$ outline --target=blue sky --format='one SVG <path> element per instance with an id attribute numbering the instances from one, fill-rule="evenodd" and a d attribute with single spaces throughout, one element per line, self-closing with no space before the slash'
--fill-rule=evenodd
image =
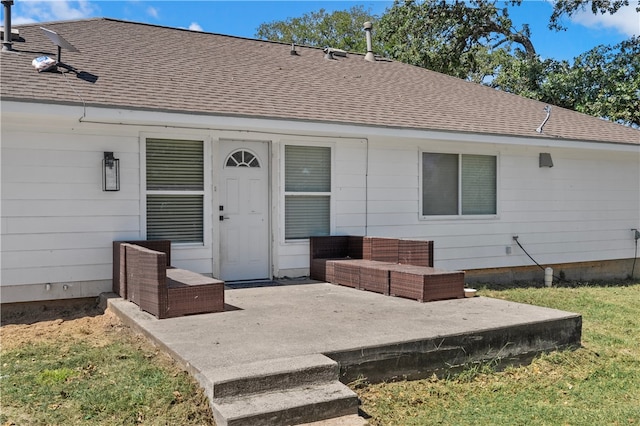
<path id="1" fill-rule="evenodd" d="M 13 24 L 53 21 L 94 17 L 107 17 L 174 27 L 253 38 L 257 28 L 262 23 L 294 17 L 322 8 L 328 11 L 347 9 L 355 5 L 362 5 L 377 14 L 381 14 L 392 5 L 393 1 L 313 1 L 309 0 L 287 1 L 260 0 L 256 1 L 203 1 L 148 1 L 142 0 L 112 1 L 108 0 L 96 1 L 83 0 L 79 1 L 51 0 L 45 1 L 16 0 L 12 10 Z M 589 12 L 584 12 L 563 20 L 567 30 L 562 32 L 551 31 L 546 27 L 552 10 L 551 4 L 545 0 L 525 0 L 522 6 L 511 8 L 510 15 L 517 26 L 523 23 L 530 23 L 533 44 L 541 56 L 569 60 L 599 44 L 615 44 L 634 35 L 640 35 L 640 14 L 635 11 L 635 6 L 630 6 L 613 15 L 602 15 L 596 16 Z"/>

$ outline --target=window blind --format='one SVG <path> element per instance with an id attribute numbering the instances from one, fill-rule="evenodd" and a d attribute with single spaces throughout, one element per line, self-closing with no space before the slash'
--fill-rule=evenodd
<path id="1" fill-rule="evenodd" d="M 303 239 L 312 236 L 325 236 L 330 234 L 330 196 L 299 196 L 289 195 L 285 197 L 285 239 Z"/>
<path id="2" fill-rule="evenodd" d="M 147 139 L 146 143 L 147 229 L 147 238 L 151 240 L 158 239 L 169 239 L 173 242 L 182 243 L 195 243 L 204 241 L 204 160 L 203 141 L 191 140 Z"/>
<path id="3" fill-rule="evenodd" d="M 461 187 L 462 209 L 462 215 L 469 215 L 496 214 L 496 157 L 483 155 L 462 155 L 462 183 Z"/>
<path id="4" fill-rule="evenodd" d="M 147 174 L 147 190 L 203 190 L 203 176 L 204 172 L 203 151 L 203 141 L 148 139 L 146 152 Z"/>
<path id="5" fill-rule="evenodd" d="M 329 235 L 330 231 L 331 171 L 331 147 L 286 145 L 285 150 L 285 239 L 303 239 L 313 236 Z"/>
<path id="6" fill-rule="evenodd" d="M 160 239 L 168 239 L 174 242 L 203 242 L 203 195 L 147 195 L 147 239 L 153 240 Z"/>
<path id="7" fill-rule="evenodd" d="M 300 146 L 288 145 L 285 148 L 285 192 L 331 192 L 331 148 L 326 147 Z"/>

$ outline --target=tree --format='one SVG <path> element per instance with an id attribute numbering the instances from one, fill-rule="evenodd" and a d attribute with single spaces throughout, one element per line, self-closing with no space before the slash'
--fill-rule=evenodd
<path id="1" fill-rule="evenodd" d="M 543 95 L 553 98 L 559 98 L 566 103 L 566 107 L 585 113 L 629 125 L 640 126 L 640 37 L 633 37 L 613 47 L 604 45 L 598 46 L 586 52 L 574 59 L 574 64 L 565 72 L 551 73 L 541 87 Z"/>
<path id="2" fill-rule="evenodd" d="M 537 54 L 530 38 L 529 28 L 525 25 L 518 30 L 514 27 L 506 8 L 499 8 L 494 0 L 471 0 L 467 1 L 427 0 L 420 2 L 409 0 L 401 2 L 396 0 L 391 8 L 382 16 L 377 24 L 378 30 L 377 35 L 383 42 L 383 53 L 391 58 L 451 75 L 476 81 L 494 73 L 497 65 L 506 54 L 511 55 L 518 48 L 528 57 L 533 57 Z"/>
<path id="3" fill-rule="evenodd" d="M 362 24 L 367 21 L 373 21 L 378 18 L 362 6 L 355 6 L 348 10 L 336 11 L 329 13 L 322 9 L 316 12 L 311 12 L 297 18 L 289 18 L 284 21 L 276 21 L 261 24 L 258 28 L 256 34 L 257 38 L 296 44 L 323 47 L 328 46 L 354 52 L 367 52 L 367 47 Z"/>
<path id="4" fill-rule="evenodd" d="M 640 127 L 640 37 L 633 37 L 615 46 L 598 46 L 574 58 L 573 63 L 550 59 L 542 61 L 539 57 L 531 58 L 520 57 L 508 58 L 501 66 L 500 72 L 489 84 L 493 87 L 516 94 L 628 125 Z"/>

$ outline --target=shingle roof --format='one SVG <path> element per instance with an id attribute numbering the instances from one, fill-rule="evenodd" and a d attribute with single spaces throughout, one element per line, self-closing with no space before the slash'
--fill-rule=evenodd
<path id="1" fill-rule="evenodd" d="M 545 117 L 545 104 L 403 63 L 383 60 L 371 64 L 357 53 L 327 61 L 321 49 L 297 46 L 298 56 L 290 55 L 290 46 L 285 44 L 170 28 L 110 19 L 85 20 L 18 26 L 23 41 L 13 42 L 14 52 L 3 52 L 1 56 L 1 94 L 3 99 L 40 102 L 82 103 L 93 105 L 233 116 L 285 119 L 375 126 L 532 137 L 551 137 L 572 140 L 640 144 L 640 131 L 555 106 L 541 136 L 535 130 Z M 30 63 L 43 53 L 55 58 L 56 48 L 40 29 L 40 25 L 56 31 L 77 48 L 79 53 L 62 50 L 62 62 L 98 78 L 94 82 L 50 72 L 37 73 Z"/>

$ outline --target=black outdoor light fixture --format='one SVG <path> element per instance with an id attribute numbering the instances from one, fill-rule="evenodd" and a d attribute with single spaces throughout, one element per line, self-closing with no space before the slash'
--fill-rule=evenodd
<path id="1" fill-rule="evenodd" d="M 104 157 L 102 166 L 103 168 L 103 191 L 119 191 L 120 189 L 119 163 L 119 159 L 114 158 L 113 152 L 104 152 Z"/>

